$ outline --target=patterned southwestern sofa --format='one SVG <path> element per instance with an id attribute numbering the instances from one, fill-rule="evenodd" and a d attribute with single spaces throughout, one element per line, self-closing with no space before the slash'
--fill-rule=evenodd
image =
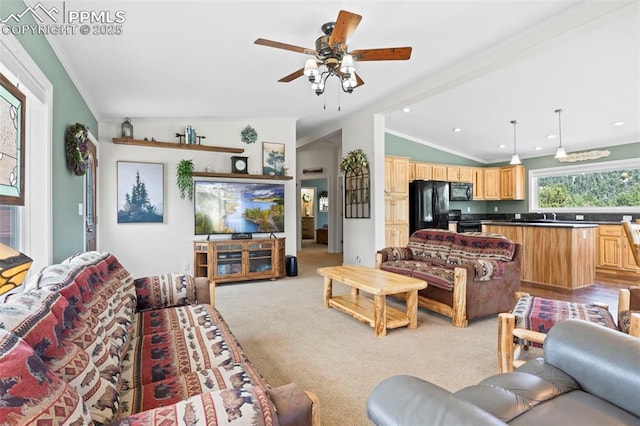
<path id="1" fill-rule="evenodd" d="M 438 229 L 423 229 L 414 232 L 410 237 L 407 247 L 386 247 L 376 253 L 376 268 L 417 278 L 427 281 L 428 287 L 418 292 L 418 304 L 422 307 L 450 317 L 455 327 L 467 327 L 468 320 L 507 311 L 512 308 L 515 292 L 520 289 L 522 247 L 503 236 L 478 232 L 460 233 Z"/>
<path id="2" fill-rule="evenodd" d="M 272 389 L 254 368 L 213 304 L 213 285 L 210 290 L 206 278 L 194 279 L 187 275 L 169 274 L 133 280 L 114 255 L 107 253 L 87 252 L 43 269 L 26 283 L 24 292 L 9 296 L 0 306 L 0 424 L 89 425 L 93 424 L 148 425 L 164 424 L 207 425 L 239 425 L 318 424 L 317 397 L 291 384 Z"/>

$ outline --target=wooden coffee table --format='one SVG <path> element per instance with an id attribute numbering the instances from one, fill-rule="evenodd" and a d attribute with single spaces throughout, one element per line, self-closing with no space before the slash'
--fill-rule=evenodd
<path id="1" fill-rule="evenodd" d="M 367 323 L 373 327 L 375 336 L 385 336 L 388 329 L 406 326 L 412 329 L 417 327 L 417 291 L 426 288 L 427 284 L 425 281 L 373 268 L 356 265 L 317 268 L 317 273 L 324 277 L 324 303 L 327 308 L 333 307 L 350 315 L 361 322 Z M 386 305 L 386 295 L 392 295 L 406 292 L 406 313 Z M 332 293 L 334 280 L 347 285 L 351 287 L 350 295 L 346 295 L 333 297 Z M 369 298 L 359 295 L 360 290 L 373 295 L 373 301 Z"/>

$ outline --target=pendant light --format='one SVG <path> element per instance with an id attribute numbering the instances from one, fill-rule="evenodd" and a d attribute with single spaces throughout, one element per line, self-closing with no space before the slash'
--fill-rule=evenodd
<path id="1" fill-rule="evenodd" d="M 559 136 L 559 146 L 556 152 L 555 157 L 557 159 L 559 159 L 567 157 L 566 151 L 562 145 L 562 134 L 561 121 L 561 117 L 562 109 L 556 109 L 554 112 L 558 114 L 559 132 L 558 130 Z"/>
<path id="2" fill-rule="evenodd" d="M 518 122 L 515 120 L 513 120 L 509 122 L 513 125 L 514 133 L 513 154 L 512 158 L 510 162 L 511 165 L 517 165 L 521 164 L 521 161 L 517 153 L 516 136 L 516 126 Z"/>

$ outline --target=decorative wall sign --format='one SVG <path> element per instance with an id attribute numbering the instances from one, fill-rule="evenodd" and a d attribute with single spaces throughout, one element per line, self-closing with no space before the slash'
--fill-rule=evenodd
<path id="1" fill-rule="evenodd" d="M 0 204 L 19 205 L 24 206 L 25 144 L 25 110 L 26 96 L 5 77 L 0 73 Z"/>
<path id="2" fill-rule="evenodd" d="M 589 151 L 577 153 L 573 153 L 569 154 L 565 157 L 557 159 L 561 162 L 574 162 L 581 161 L 592 160 L 600 158 L 607 157 L 611 154 L 609 150 L 592 150 L 594 151 Z"/>
<path id="3" fill-rule="evenodd" d="M 285 144 L 267 142 L 263 142 L 263 175 L 282 176 L 284 175 L 285 154 Z"/>
<path id="4" fill-rule="evenodd" d="M 154 223 L 163 222 L 163 199 L 164 195 L 163 180 L 163 171 L 164 165 L 160 163 L 148 163 L 117 161 L 117 167 L 118 213 L 117 211 L 118 223 Z"/>

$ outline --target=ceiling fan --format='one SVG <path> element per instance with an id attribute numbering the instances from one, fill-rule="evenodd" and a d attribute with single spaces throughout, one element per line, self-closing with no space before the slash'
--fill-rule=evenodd
<path id="1" fill-rule="evenodd" d="M 324 34 L 315 41 L 315 50 L 261 38 L 255 39 L 255 44 L 287 50 L 310 55 L 314 57 L 307 59 L 305 66 L 277 81 L 282 82 L 290 82 L 304 75 L 308 77 L 313 89 L 318 96 L 324 93 L 325 83 L 328 77 L 335 75 L 341 80 L 341 87 L 344 92 L 351 93 L 355 87 L 363 86 L 364 82 L 355 72 L 355 61 L 405 60 L 410 59 L 412 47 L 400 47 L 356 50 L 348 51 L 347 41 L 360 23 L 362 16 L 341 9 L 335 22 L 324 23 L 321 28 Z"/>

